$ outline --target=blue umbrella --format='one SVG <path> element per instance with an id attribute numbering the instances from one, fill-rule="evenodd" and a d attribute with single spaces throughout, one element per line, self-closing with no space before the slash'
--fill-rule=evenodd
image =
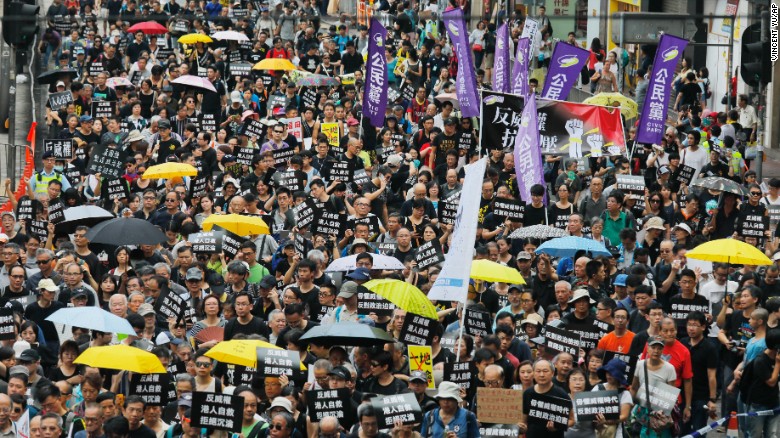
<path id="1" fill-rule="evenodd" d="M 108 333 L 129 334 L 135 335 L 135 331 L 127 320 L 117 316 L 98 307 L 91 307 L 77 307 L 65 308 L 58 310 L 45 319 L 47 320 L 56 323 Z"/>
<path id="2" fill-rule="evenodd" d="M 574 257 L 578 251 L 585 251 L 589 252 L 594 256 L 602 255 L 611 257 L 611 254 L 602 243 L 589 239 L 573 236 L 567 236 L 550 240 L 539 246 L 535 252 L 538 254 L 544 253 L 554 257 L 564 258 L 562 257 Z"/>

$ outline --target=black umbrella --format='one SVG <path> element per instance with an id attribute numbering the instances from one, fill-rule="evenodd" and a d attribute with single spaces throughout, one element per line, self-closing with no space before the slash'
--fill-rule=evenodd
<path id="1" fill-rule="evenodd" d="M 731 193 L 740 196 L 748 196 L 749 192 L 746 187 L 745 187 L 739 183 L 727 178 L 719 177 L 708 177 L 699 179 L 691 184 L 693 186 L 708 189 Z"/>
<path id="2" fill-rule="evenodd" d="M 98 224 L 91 229 L 87 234 L 87 239 L 92 243 L 110 244 L 119 246 L 130 245 L 139 245 L 143 244 L 154 245 L 165 241 L 167 236 L 158 228 L 149 222 L 145 220 L 134 218 L 116 218 Z"/>
<path id="3" fill-rule="evenodd" d="M 39 84 L 51 84 L 63 79 L 64 76 L 70 76 L 71 81 L 78 76 L 78 72 L 74 69 L 66 68 L 68 69 L 52 70 L 43 73 L 38 76 L 38 80 Z"/>
<path id="4" fill-rule="evenodd" d="M 387 332 L 361 323 L 336 323 L 320 326 L 315 326 L 299 339 L 317 343 L 319 345 L 330 346 L 337 345 L 358 346 L 365 347 L 382 345 L 396 341 Z"/>
<path id="5" fill-rule="evenodd" d="M 74 233 L 76 228 L 82 225 L 92 227 L 104 221 L 114 218 L 113 214 L 99 207 L 90 205 L 71 207 L 64 211 L 64 221 L 55 225 L 55 234 L 70 234 Z"/>

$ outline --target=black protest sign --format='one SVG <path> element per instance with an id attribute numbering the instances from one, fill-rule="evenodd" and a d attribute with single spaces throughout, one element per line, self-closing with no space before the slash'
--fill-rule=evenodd
<path id="1" fill-rule="evenodd" d="M 534 392 L 531 396 L 530 401 L 530 408 L 528 417 L 546 422 L 551 420 L 556 424 L 567 428 L 572 405 L 571 400 L 551 396 Z"/>
<path id="2" fill-rule="evenodd" d="M 569 332 L 580 335 L 580 347 L 587 351 L 596 348 L 599 340 L 613 329 L 613 326 L 598 320 L 594 320 L 593 324 L 589 325 L 585 324 L 578 325 L 567 328 Z"/>
<path id="3" fill-rule="evenodd" d="M 52 152 L 56 160 L 69 160 L 73 158 L 74 151 L 72 139 L 44 139 L 43 144 L 44 152 Z"/>
<path id="4" fill-rule="evenodd" d="M 397 248 L 397 243 L 393 242 L 382 242 L 375 245 L 376 247 L 376 251 L 380 254 L 392 256 L 395 252 Z"/>
<path id="5" fill-rule="evenodd" d="M 229 68 L 231 76 L 251 76 L 252 64 L 247 62 L 232 62 Z"/>
<path id="6" fill-rule="evenodd" d="M 415 395 L 416 394 L 409 393 L 385 396 L 372 397 L 371 402 L 377 415 L 378 429 L 384 429 L 393 428 L 395 423 L 399 420 L 403 425 L 421 423 L 422 419 L 422 411 Z"/>
<path id="7" fill-rule="evenodd" d="M 273 149 L 272 154 L 275 162 L 275 166 L 280 167 L 286 166 L 289 159 L 295 155 L 295 149 L 291 147 L 287 147 L 280 149 Z"/>
<path id="8" fill-rule="evenodd" d="M 286 108 L 289 101 L 287 97 L 282 95 L 272 95 L 269 97 L 269 101 L 268 108 L 271 109 L 277 107 Z"/>
<path id="9" fill-rule="evenodd" d="M 64 169 L 63 174 L 68 180 L 70 182 L 71 186 L 75 186 L 81 182 L 82 174 L 80 170 L 76 166 L 72 166 Z"/>
<path id="10" fill-rule="evenodd" d="M 48 209 L 48 221 L 51 223 L 56 224 L 61 222 L 65 220 L 64 213 L 64 205 L 61 200 L 62 199 L 57 198 L 49 202 Z"/>
<path id="11" fill-rule="evenodd" d="M 292 192 L 302 191 L 305 189 L 306 185 L 307 174 L 300 170 L 290 169 L 286 171 L 278 173 L 278 179 L 280 187 L 286 187 Z"/>
<path id="12" fill-rule="evenodd" d="M 774 226 L 776 226 L 779 222 L 780 224 L 780 205 L 768 205 L 767 207 L 768 215 L 769 213 L 770 223 Z"/>
<path id="13" fill-rule="evenodd" d="M 404 321 L 398 340 L 408 345 L 431 345 L 432 340 L 434 333 L 431 329 L 436 321 L 407 311 Z"/>
<path id="14" fill-rule="evenodd" d="M 130 388 L 130 395 L 137 395 L 144 399 L 146 405 L 155 406 L 166 406 L 170 400 L 168 399 L 169 393 L 171 375 L 167 373 L 146 374 L 132 373 Z"/>
<path id="15" fill-rule="evenodd" d="M 339 389 L 321 389 L 306 391 L 307 411 L 310 419 L 312 423 L 318 423 L 326 417 L 336 417 L 343 428 L 348 429 L 355 421 L 355 410 L 351 408 L 350 403 L 351 394 L 349 388 L 341 388 Z"/>
<path id="16" fill-rule="evenodd" d="M 681 183 L 688 185 L 690 185 L 696 172 L 696 168 L 683 164 L 678 167 L 677 172 L 673 175 L 673 179 Z"/>
<path id="17" fill-rule="evenodd" d="M 368 226 L 369 230 L 369 239 L 373 239 L 376 236 L 380 234 L 379 221 L 378 216 L 368 216 L 361 218 L 353 218 L 349 220 L 348 228 L 349 228 L 354 230 L 356 225 L 360 224 L 364 224 Z"/>
<path id="18" fill-rule="evenodd" d="M 547 325 L 544 326 L 545 348 L 561 353 L 569 353 L 576 357 L 577 357 L 581 343 L 580 334 Z"/>
<path id="19" fill-rule="evenodd" d="M 524 214 L 524 205 L 520 200 L 506 199 L 500 199 L 498 198 L 494 200 L 493 207 L 493 215 L 509 219 L 513 221 L 522 221 Z"/>
<path id="20" fill-rule="evenodd" d="M 765 233 L 769 228 L 769 216 L 748 214 L 740 216 L 737 225 L 737 233 L 742 237 L 749 237 L 762 238 L 767 237 Z"/>
<path id="21" fill-rule="evenodd" d="M 444 261 L 444 256 L 442 252 L 441 245 L 437 239 L 434 239 L 419 246 L 415 255 L 415 260 L 419 270 L 423 270 L 433 265 L 440 263 Z"/>
<path id="22" fill-rule="evenodd" d="M 597 413 L 603 414 L 606 420 L 618 420 L 620 416 L 620 405 L 619 401 L 620 397 L 617 390 L 609 391 L 581 391 L 576 394 L 574 398 L 575 411 L 578 421 L 595 421 Z"/>
<path id="23" fill-rule="evenodd" d="M 211 113 L 201 113 L 199 117 L 201 130 L 209 132 L 216 132 L 217 126 L 215 114 Z"/>
<path id="24" fill-rule="evenodd" d="M 240 433 L 242 428 L 242 423 L 244 403 L 244 398 L 237 395 L 230 395 L 196 391 L 192 393 L 192 412 L 191 425 L 195 428 L 206 428 L 220 430 L 225 430 Z"/>
<path id="25" fill-rule="evenodd" d="M 456 220 L 459 203 L 459 196 L 454 199 L 451 197 L 445 200 L 441 200 L 438 205 L 439 221 L 442 224 L 454 224 Z M 459 190 L 458 195 L 461 194 Z"/>
<path id="26" fill-rule="evenodd" d="M 337 180 L 343 182 L 347 182 L 351 181 L 353 170 L 349 161 L 341 161 L 332 163 L 332 164 L 329 170 L 329 180 L 333 181 Z"/>
<path id="27" fill-rule="evenodd" d="M 224 230 L 223 240 L 222 245 L 222 250 L 225 254 L 225 257 L 232 260 L 236 257 L 240 247 L 244 242 L 249 240 L 232 232 L 228 230 Z"/>
<path id="28" fill-rule="evenodd" d="M 252 165 L 252 161 L 255 155 L 258 151 L 258 149 L 244 147 L 240 147 L 235 149 L 234 153 L 235 153 L 236 162 L 245 165 L 250 166 Z"/>
<path id="29" fill-rule="evenodd" d="M 177 361 L 172 363 L 171 363 L 166 369 L 168 373 L 174 376 L 178 374 L 187 372 L 186 368 L 186 364 L 182 362 Z"/>
<path id="30" fill-rule="evenodd" d="M 110 179 L 104 178 L 104 189 L 108 198 L 109 199 L 114 200 L 126 198 L 130 198 L 130 191 L 128 183 L 124 178 L 114 178 Z"/>
<path id="31" fill-rule="evenodd" d="M 190 242 L 192 251 L 198 254 L 217 254 L 222 252 L 223 231 L 212 230 L 207 232 L 193 233 L 187 236 L 187 241 Z"/>
<path id="32" fill-rule="evenodd" d="M 334 213 L 326 211 L 320 211 L 316 218 L 315 217 L 313 228 L 311 230 L 313 234 L 322 234 L 327 236 L 334 235 L 338 238 L 343 238 L 346 230 L 347 220 L 347 214 L 342 214 Z"/>
<path id="33" fill-rule="evenodd" d="M 257 368 L 238 365 L 228 364 L 224 377 L 226 381 L 225 383 L 232 386 L 236 386 L 245 385 L 252 386 L 257 374 Z"/>
<path id="34" fill-rule="evenodd" d="M 88 173 L 101 173 L 103 177 L 112 178 L 119 178 L 124 170 L 124 162 L 127 156 L 126 152 L 118 149 L 110 148 L 106 145 L 98 145 L 92 148 L 90 155 L 91 157 L 89 162 L 88 169 Z"/>
<path id="35" fill-rule="evenodd" d="M 452 362 L 444 364 L 443 376 L 443 380 L 458 384 L 460 387 L 466 390 L 468 396 L 473 395 L 476 387 L 476 379 L 478 371 L 474 362 L 472 361 L 462 361 L 460 362 Z"/>
<path id="36" fill-rule="evenodd" d="M 704 299 L 698 298 L 702 301 L 698 303 L 693 300 L 687 300 L 684 302 L 680 302 L 675 297 L 669 305 L 671 310 L 670 311 L 669 316 L 677 322 L 678 327 L 685 327 L 687 317 L 690 312 L 697 311 L 707 314 L 711 314 L 709 301 Z"/>
<path id="37" fill-rule="evenodd" d="M 12 340 L 16 338 L 15 333 L 15 326 L 14 321 L 13 310 L 9 307 L 2 307 L 0 310 L 0 340 Z"/>
<path id="38" fill-rule="evenodd" d="M 672 410 L 677 402 L 680 391 L 680 389 L 657 380 L 649 389 L 650 395 L 650 403 L 653 410 L 661 410 L 667 415 L 671 415 Z M 644 386 L 642 386 L 638 392 L 637 390 L 637 395 L 643 406 L 647 405 L 645 400 L 646 394 Z"/>
<path id="39" fill-rule="evenodd" d="M 605 351 L 603 362 L 605 365 L 612 359 L 616 358 L 622 361 L 626 364 L 626 370 L 625 375 L 626 381 L 630 383 L 633 381 L 634 372 L 638 360 L 638 356 L 632 356 L 626 353 L 623 353 L 611 351 Z"/>
<path id="40" fill-rule="evenodd" d="M 106 71 L 106 67 L 102 61 L 94 61 L 89 65 L 88 70 L 90 76 L 96 76 L 101 73 L 105 71 Z"/>
<path id="41" fill-rule="evenodd" d="M 264 138 L 266 130 L 266 126 L 259 121 L 249 118 L 245 122 L 241 129 L 241 133 L 249 137 L 255 137 L 259 139 Z"/>
<path id="42" fill-rule="evenodd" d="M 309 244 L 305 236 L 299 232 L 294 235 L 293 244 L 295 253 L 299 255 L 301 259 L 305 259 L 308 253 Z"/>
<path id="43" fill-rule="evenodd" d="M 208 193 L 208 187 L 209 177 L 205 175 L 203 176 L 198 176 L 191 180 L 190 191 L 190 197 L 193 198 L 204 196 Z"/>
<path id="44" fill-rule="evenodd" d="M 281 375 L 294 376 L 296 372 L 300 370 L 300 352 L 294 351 L 259 347 L 257 350 L 257 363 L 258 375 L 263 376 L 277 377 Z"/>
<path id="45" fill-rule="evenodd" d="M 173 318 L 177 321 L 180 321 L 183 317 L 188 304 L 183 297 L 173 290 L 167 287 L 163 287 L 163 289 L 155 302 L 155 310 L 158 315 L 163 315 L 166 319 Z"/>
<path id="46" fill-rule="evenodd" d="M 473 132 L 462 132 L 458 138 L 458 149 L 463 150 L 474 150 L 477 144 L 476 139 Z"/>
<path id="47" fill-rule="evenodd" d="M 518 96 L 483 90 L 482 95 L 482 109 L 481 113 L 483 123 L 480 149 L 485 150 L 514 148 L 515 138 L 520 126 L 522 112 L 524 105 L 524 99 Z"/>
<path id="48" fill-rule="evenodd" d="M 401 97 L 405 100 L 410 101 L 415 97 L 415 90 L 416 92 L 414 85 L 409 82 L 405 82 L 401 87 L 400 92 Z"/>
<path id="49" fill-rule="evenodd" d="M 48 238 L 48 222 L 44 220 L 31 220 L 27 223 L 29 224 L 29 228 L 28 232 L 33 236 L 37 238 L 41 242 L 45 242 Z"/>
<path id="50" fill-rule="evenodd" d="M 318 94 L 316 89 L 311 87 L 305 87 L 301 96 L 301 100 L 305 107 L 314 107 L 317 102 Z"/>
<path id="51" fill-rule="evenodd" d="M 356 169 L 353 173 L 352 178 L 352 182 L 357 185 L 362 185 L 367 184 L 370 180 L 369 176 L 365 169 Z"/>
<path id="52" fill-rule="evenodd" d="M 35 214 L 35 207 L 33 203 L 38 201 L 29 198 L 25 198 L 20 200 L 17 206 L 17 210 L 16 215 L 17 220 L 29 220 L 34 218 Z"/>
<path id="53" fill-rule="evenodd" d="M 645 181 L 643 175 L 616 175 L 617 182 L 616 185 L 616 189 L 621 191 L 629 195 L 635 199 L 640 199 L 644 197 L 645 193 Z"/>
<path id="54" fill-rule="evenodd" d="M 318 210 L 313 199 L 308 197 L 306 200 L 293 208 L 293 212 L 296 222 L 296 226 L 300 229 L 308 227 L 314 220 L 317 210 Z"/>
<path id="55" fill-rule="evenodd" d="M 471 307 L 467 307 L 466 309 L 464 329 L 464 333 L 474 336 L 478 335 L 484 338 L 487 335 L 492 334 L 492 324 L 493 322 L 489 311 L 484 311 Z"/>
<path id="56" fill-rule="evenodd" d="M 480 427 L 480 438 L 515 438 L 520 435 L 519 427 L 515 424 L 494 424 L 496 425 L 486 426 Z"/>
<path id="57" fill-rule="evenodd" d="M 108 118 L 113 117 L 116 113 L 116 101 L 93 101 L 91 107 L 91 113 L 92 117 L 97 118 Z"/>
<path id="58" fill-rule="evenodd" d="M 369 290 L 362 286 L 358 286 L 358 301 L 357 305 L 358 313 L 365 315 L 372 313 L 374 313 L 378 316 L 391 316 L 396 306 L 381 296 Z"/>
<path id="59" fill-rule="evenodd" d="M 52 111 L 58 111 L 67 107 L 73 101 L 73 97 L 71 91 L 63 91 L 65 92 L 54 93 L 49 95 L 48 103 Z"/>

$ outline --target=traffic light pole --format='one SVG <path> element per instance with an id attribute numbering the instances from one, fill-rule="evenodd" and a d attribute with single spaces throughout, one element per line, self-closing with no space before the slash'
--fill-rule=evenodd
<path id="1" fill-rule="evenodd" d="M 758 80 L 758 103 L 757 108 L 758 112 L 757 117 L 758 119 L 756 137 L 757 152 L 756 161 L 756 175 L 759 182 L 762 180 L 762 173 L 764 150 L 765 146 L 764 141 L 765 134 L 766 100 L 764 93 L 766 89 L 763 80 Z M 770 15 L 769 11 L 762 11 L 761 16 L 762 25 L 761 26 L 761 42 L 768 42 L 770 38 L 769 32 L 770 26 Z M 768 53 L 763 56 L 769 56 Z"/>

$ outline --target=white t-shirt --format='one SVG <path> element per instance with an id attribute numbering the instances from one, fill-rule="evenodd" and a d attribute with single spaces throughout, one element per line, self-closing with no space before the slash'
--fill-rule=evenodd
<path id="1" fill-rule="evenodd" d="M 647 369 L 651 385 L 654 385 L 658 382 L 667 383 L 672 382 L 672 385 L 676 379 L 676 372 L 673 365 L 664 361 L 662 367 L 656 370 Z M 646 399 L 644 366 L 646 360 L 638 360 L 635 370 L 634 375 L 639 381 L 639 390 L 637 391 L 637 395 L 640 405 L 647 406 Z"/>
<path id="2" fill-rule="evenodd" d="M 683 150 L 680 154 L 681 162 L 680 160 L 681 165 L 686 165 L 696 169 L 693 180 L 697 178 L 700 171 L 709 161 L 709 155 L 703 147 L 699 146 L 695 152 L 689 147 Z"/>

